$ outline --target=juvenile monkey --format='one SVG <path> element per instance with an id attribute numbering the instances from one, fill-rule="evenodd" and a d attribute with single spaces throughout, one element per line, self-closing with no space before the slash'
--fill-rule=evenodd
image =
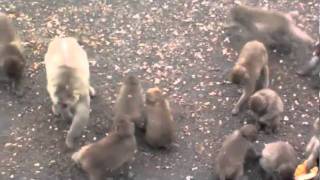
<path id="1" fill-rule="evenodd" d="M 219 179 L 222 180 L 230 179 L 235 180 L 242 180 L 244 176 L 244 172 L 243 168 L 245 160 L 248 155 L 253 156 L 258 156 L 253 148 L 252 142 L 256 140 L 257 136 L 257 128 L 253 125 L 246 125 L 235 131 L 225 139 L 216 160 L 216 173 L 219 174 Z"/>
<path id="2" fill-rule="evenodd" d="M 266 144 L 264 149 L 262 151 L 262 156 L 259 163 L 260 163 L 261 167 L 265 170 L 266 176 L 265 180 L 266 179 L 274 179 L 289 180 L 293 180 L 294 178 L 294 171 L 296 167 L 297 163 L 297 157 L 296 153 L 294 149 L 288 142 L 278 141 L 277 142 Z"/>
<path id="3" fill-rule="evenodd" d="M 243 92 L 240 98 L 235 106 L 232 111 L 233 116 L 238 113 L 242 105 L 248 100 L 249 96 L 253 94 L 257 88 L 257 82 L 259 81 L 263 82 L 262 84 L 262 88 L 268 88 L 269 84 L 269 75 L 268 60 L 268 56 L 267 51 L 265 47 L 261 42 L 255 41 L 250 41 L 245 44 L 241 51 L 238 59 L 231 72 L 231 82 L 238 85 L 242 88 Z"/>
<path id="4" fill-rule="evenodd" d="M 240 5 L 235 7 L 231 10 L 231 16 L 236 25 L 242 28 L 249 32 L 253 37 L 253 39 L 256 39 L 262 42 L 267 46 L 278 46 L 287 47 L 291 49 L 291 47 L 300 47 L 294 51 L 301 49 L 301 52 L 307 50 L 312 46 L 314 40 L 305 32 L 298 27 L 293 19 L 295 15 L 294 13 L 284 13 L 276 11 L 268 10 L 264 10 L 260 8 L 256 8 L 247 6 Z"/>
<path id="5" fill-rule="evenodd" d="M 142 94 L 143 90 L 139 81 L 136 77 L 132 75 L 127 75 L 124 79 L 117 98 L 116 101 L 114 109 L 115 115 L 116 116 L 124 114 L 129 116 L 131 120 L 133 120 L 136 126 L 140 128 L 144 128 L 144 119 L 143 115 L 144 103 L 143 96 Z"/>
<path id="6" fill-rule="evenodd" d="M 282 101 L 279 95 L 274 91 L 271 89 L 268 88 L 257 91 L 249 98 L 249 108 L 256 116 L 257 114 L 257 121 L 258 129 L 265 128 L 267 132 L 275 132 L 278 128 L 280 124 L 281 116 L 284 110 L 284 106 Z"/>
<path id="7" fill-rule="evenodd" d="M 86 126 L 89 119 L 90 101 L 90 95 L 95 95 L 95 90 L 90 86 L 89 79 L 90 79 L 89 66 L 86 52 L 82 48 L 77 42 L 77 40 L 68 36 L 67 38 L 56 38 L 50 42 L 45 58 L 45 63 L 47 79 L 47 89 L 53 104 L 52 106 L 52 110 L 55 115 L 60 115 L 65 119 L 72 119 L 72 123 L 66 138 L 66 145 L 71 149 L 74 145 L 74 139 L 80 136 L 81 132 Z"/>
<path id="8" fill-rule="evenodd" d="M 317 119 L 314 124 L 315 135 L 311 138 L 306 148 L 306 153 L 307 151 L 308 156 L 307 160 L 306 165 L 308 171 L 318 164 L 319 163 L 320 143 L 320 119 Z"/>
<path id="9" fill-rule="evenodd" d="M 145 110 L 147 118 L 146 133 L 146 139 L 147 143 L 153 147 L 157 148 L 166 147 L 174 141 L 175 135 L 175 123 L 172 116 L 170 106 L 168 100 L 166 100 L 161 91 L 158 87 L 154 87 L 156 88 L 151 88 L 147 90 L 146 95 L 146 106 Z"/>
<path id="10" fill-rule="evenodd" d="M 83 170 L 88 173 L 90 180 L 103 180 L 104 175 L 108 176 L 114 171 L 121 167 L 125 163 L 131 160 L 133 157 L 137 148 L 136 144 L 136 140 L 134 134 L 134 125 L 131 121 L 128 116 L 121 116 L 115 117 L 114 131 L 110 133 L 110 135 L 94 143 L 87 145 L 83 146 L 79 151 L 74 153 L 72 156 L 73 161 L 80 165 Z"/>
<path id="11" fill-rule="evenodd" d="M 26 63 L 23 55 L 22 54 L 22 49 L 21 45 L 20 40 L 9 18 L 4 14 L 0 12 L 0 80 L 2 81 L 11 82 L 13 91 L 18 95 L 22 95 L 21 83 L 23 76 L 23 71 Z"/>

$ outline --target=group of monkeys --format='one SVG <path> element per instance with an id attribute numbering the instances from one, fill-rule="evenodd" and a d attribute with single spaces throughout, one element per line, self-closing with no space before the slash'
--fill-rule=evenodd
<path id="1" fill-rule="evenodd" d="M 251 40 L 244 45 L 237 61 L 231 71 L 230 78 L 232 83 L 239 85 L 243 90 L 242 95 L 232 110 L 232 114 L 237 115 L 244 105 L 248 104 L 251 114 L 256 120 L 256 125 L 248 124 L 235 131 L 227 137 L 216 159 L 215 170 L 221 180 L 230 179 L 241 180 L 245 177 L 243 167 L 248 156 L 258 159 L 267 179 L 293 179 L 293 174 L 297 161 L 294 149 L 289 143 L 281 141 L 267 144 L 261 154 L 254 151 L 252 142 L 256 139 L 258 130 L 264 130 L 269 133 L 276 132 L 280 124 L 281 115 L 284 110 L 284 105 L 278 94 L 269 87 L 268 48 L 288 48 L 294 53 L 301 49 L 306 53 L 313 44 L 313 39 L 306 33 L 296 26 L 293 13 L 284 13 L 259 9 L 242 5 L 238 5 L 231 10 L 231 14 L 233 21 L 232 28 L 245 30 L 251 36 Z M 135 136 L 135 128 L 142 128 L 145 132 L 145 141 L 154 148 L 168 147 L 175 139 L 175 125 L 168 101 L 162 91 L 157 87 L 148 89 L 144 96 L 142 87 L 136 76 L 128 74 L 124 79 L 115 104 L 112 130 L 109 135 L 94 143 L 86 145 L 72 155 L 72 160 L 88 173 L 90 180 L 101 180 L 106 174 L 110 174 L 132 158 L 136 152 L 137 146 Z M 86 126 L 89 120 L 91 98 L 96 95 L 95 89 L 90 84 L 90 75 L 87 55 L 75 38 L 67 37 L 65 38 L 54 38 L 49 44 L 45 59 L 45 65 L 47 81 L 47 89 L 52 102 L 52 110 L 54 114 L 64 119 L 71 119 L 72 123 L 66 137 L 66 146 L 74 149 L 76 138 L 80 136 L 82 131 Z M 20 41 L 8 17 L 0 13 L 0 80 L 11 82 L 13 90 L 19 95 L 23 94 L 21 84 L 23 77 L 23 70 L 26 63 Z M 319 159 L 320 137 L 320 122 L 319 118 L 314 124 L 315 134 L 307 146 L 308 157 L 307 162 L 307 168 L 311 168 L 316 165 Z M 320 65 L 319 61 L 320 51 L 320 45 L 318 45 L 313 56 L 303 69 L 299 70 L 299 74 L 311 74 L 319 87 L 320 81 Z"/>

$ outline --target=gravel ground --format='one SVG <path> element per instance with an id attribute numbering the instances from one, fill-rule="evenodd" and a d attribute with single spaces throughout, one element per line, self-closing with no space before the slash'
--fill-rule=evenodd
<path id="1" fill-rule="evenodd" d="M 79 142 L 79 146 L 92 142 L 103 137 L 110 129 L 113 105 L 119 88 L 119 83 L 125 73 L 130 71 L 139 75 L 144 88 L 158 85 L 168 94 L 178 128 L 176 145 L 167 151 L 150 149 L 143 141 L 139 140 L 139 147 L 135 160 L 131 163 L 129 172 L 118 176 L 113 179 L 158 180 L 196 179 L 201 180 L 210 179 L 214 160 L 225 136 L 241 126 L 248 117 L 243 113 L 238 116 L 231 116 L 231 110 L 240 95 L 236 87 L 225 81 L 227 72 L 236 60 L 237 54 L 224 34 L 222 26 L 227 23 L 229 10 L 235 3 L 231 0 L 108 0 L 103 1 L 91 0 L 37 0 L 24 1 L 20 0 L 0 0 L 0 11 L 8 13 L 18 28 L 23 42 L 28 63 L 26 72 L 28 91 L 24 97 L 18 98 L 7 91 L 5 87 L 0 89 L 0 180 L 30 180 L 85 180 L 87 176 L 72 163 L 70 157 L 73 151 L 66 148 L 64 141 L 69 124 L 54 117 L 51 112 L 49 98 L 46 91 L 45 72 L 43 60 L 49 40 L 56 36 L 76 36 L 88 54 L 91 66 L 92 84 L 99 94 L 92 102 L 92 110 L 90 123 Z M 312 133 L 312 124 L 319 116 L 319 98 L 318 91 L 310 88 L 307 78 L 298 77 L 294 72 L 303 61 L 289 61 L 288 57 L 270 53 L 271 87 L 282 96 L 285 106 L 284 119 L 278 134 L 270 135 L 260 133 L 256 146 L 258 150 L 266 143 L 278 140 L 287 140 L 296 148 L 300 158 L 304 158 L 303 150 Z M 315 38 L 319 36 L 319 0 L 313 0 L 247 0 L 247 4 L 285 11 L 297 10 L 301 13 L 298 24 Z M 249 179 L 256 180 L 259 176 L 252 176 L 249 171 Z"/>

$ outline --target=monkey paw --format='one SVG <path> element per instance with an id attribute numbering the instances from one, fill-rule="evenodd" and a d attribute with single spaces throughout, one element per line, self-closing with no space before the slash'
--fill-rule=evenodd
<path id="1" fill-rule="evenodd" d="M 68 136 L 67 136 L 66 140 L 66 144 L 68 148 L 72 149 L 74 146 L 74 139 Z"/>
<path id="2" fill-rule="evenodd" d="M 96 90 L 91 86 L 90 85 L 89 92 L 90 96 L 92 97 L 96 96 Z"/>

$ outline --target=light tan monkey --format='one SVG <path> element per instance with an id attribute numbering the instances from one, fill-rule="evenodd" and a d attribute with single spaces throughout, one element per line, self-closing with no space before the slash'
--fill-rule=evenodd
<path id="1" fill-rule="evenodd" d="M 166 100 L 161 91 L 158 87 L 154 87 L 156 88 L 151 88 L 147 90 L 146 95 L 146 110 L 145 110 L 147 118 L 146 133 L 146 139 L 147 143 L 153 147 L 159 148 L 163 147 L 167 147 L 174 141 L 175 137 L 175 123 L 172 116 L 170 106 L 168 100 Z"/>
<path id="2" fill-rule="evenodd" d="M 262 152 L 262 158 L 261 156 L 260 163 L 261 167 L 265 170 L 267 176 L 266 179 L 272 178 L 274 179 L 289 180 L 293 180 L 294 175 L 294 171 L 296 167 L 297 163 L 297 157 L 296 153 L 294 149 L 288 142 L 278 141 L 277 142 L 266 144 L 265 147 Z"/>
<path id="3" fill-rule="evenodd" d="M 232 111 L 232 114 L 237 114 L 242 106 L 248 99 L 257 89 L 257 82 L 262 80 L 262 88 L 268 88 L 269 84 L 269 75 L 268 60 L 268 56 L 267 51 L 265 47 L 261 42 L 255 41 L 251 41 L 246 43 L 242 49 L 238 59 L 231 72 L 231 82 L 238 85 L 242 88 L 243 92 L 240 98 L 235 106 Z"/>
<path id="4" fill-rule="evenodd" d="M 23 72 L 26 62 L 24 57 L 22 54 L 22 48 L 20 40 L 9 18 L 4 14 L 0 12 L 0 81 L 11 81 L 12 83 L 13 91 L 18 95 L 22 95 L 23 92 L 21 86 L 23 76 Z"/>
<path id="5" fill-rule="evenodd" d="M 284 110 L 284 106 L 282 101 L 279 95 L 274 91 L 271 89 L 268 88 L 257 91 L 249 98 L 249 109 L 253 111 L 258 117 L 257 118 L 257 124 L 259 128 L 257 129 L 265 128 L 266 131 L 270 133 L 271 132 L 275 132 L 278 128 L 280 125 L 281 116 Z"/>
<path id="6" fill-rule="evenodd" d="M 83 146 L 80 150 L 72 155 L 73 161 L 80 165 L 83 170 L 89 174 L 90 180 L 104 180 L 104 175 L 109 176 L 113 172 L 119 168 L 125 163 L 131 160 L 134 156 L 135 152 L 137 148 L 136 144 L 136 140 L 134 134 L 134 125 L 131 121 L 128 116 L 119 116 L 115 117 L 114 132 L 112 132 L 106 137 L 94 143 L 87 145 Z"/>
<path id="7" fill-rule="evenodd" d="M 144 110 L 144 102 L 142 92 L 143 94 L 143 90 L 139 81 L 136 77 L 132 75 L 129 75 L 124 78 L 123 83 L 120 89 L 114 108 L 115 116 L 122 115 L 128 115 L 134 122 L 136 126 L 140 128 L 144 128 L 145 124 L 144 123 L 143 108 Z"/>
<path id="8" fill-rule="evenodd" d="M 295 13 L 284 13 L 276 11 L 270 10 L 264 10 L 260 8 L 251 7 L 247 6 L 240 5 L 235 7 L 231 11 L 231 16 L 236 25 L 244 29 L 249 32 L 252 37 L 252 39 L 256 39 L 262 42 L 267 46 L 276 46 L 286 47 L 290 49 L 293 47 L 297 48 L 294 51 L 302 50 L 298 52 L 300 52 L 309 50 L 312 45 L 314 41 L 308 34 L 300 29 L 295 23 L 294 19 Z"/>
<path id="9" fill-rule="evenodd" d="M 66 138 L 66 145 L 71 149 L 74 145 L 74 139 L 80 136 L 81 132 L 86 126 L 89 119 L 90 103 L 90 94 L 95 95 L 94 89 L 90 86 L 89 81 L 90 77 L 88 60 L 86 53 L 78 43 L 76 39 L 69 37 L 65 38 L 56 38 L 50 42 L 45 58 L 45 63 L 47 79 L 47 89 L 53 104 L 52 108 L 54 115 L 60 115 L 65 119 L 72 119 L 72 123 Z"/>
<path id="10" fill-rule="evenodd" d="M 234 180 L 242 180 L 244 177 L 244 172 L 243 168 L 247 155 L 254 156 L 258 156 L 253 148 L 252 142 L 257 138 L 257 128 L 253 125 L 246 125 L 235 131 L 225 139 L 216 160 L 216 172 L 219 176 L 219 180 L 233 179 Z"/>

